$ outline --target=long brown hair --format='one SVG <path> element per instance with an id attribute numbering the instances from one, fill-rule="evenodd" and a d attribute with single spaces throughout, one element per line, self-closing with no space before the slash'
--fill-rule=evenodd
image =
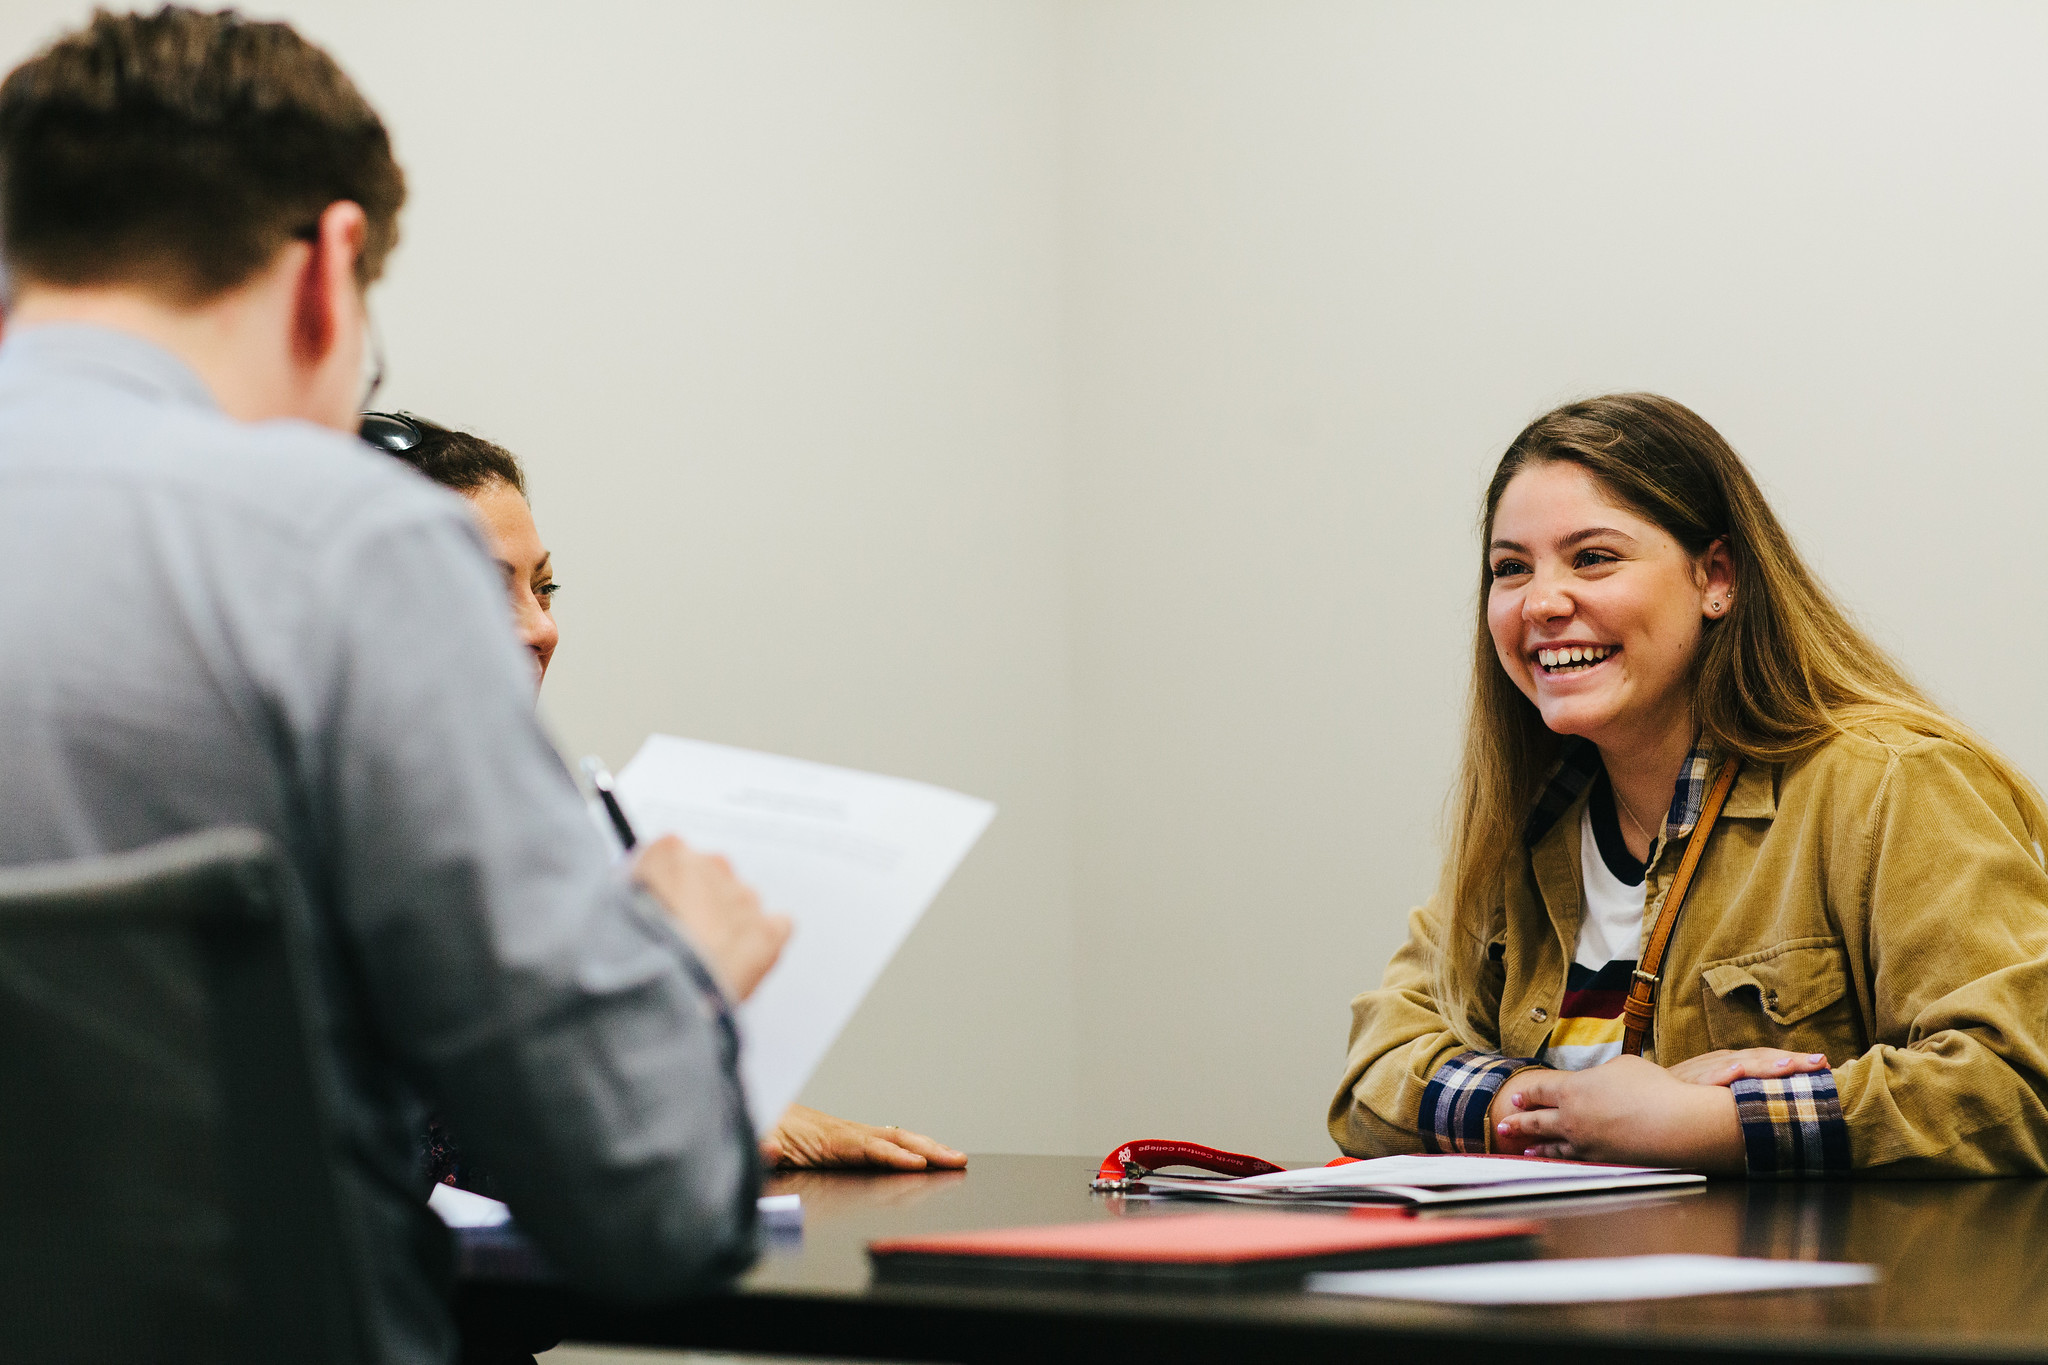
<path id="1" fill-rule="evenodd" d="M 2037 846 L 2048 828 L 2048 810 L 2034 784 L 1972 732 L 1938 708 L 1852 620 L 1806 565 L 1736 452 L 1691 409 L 1655 394 L 1615 394 L 1566 404 L 1530 422 L 1504 453 L 1486 491 L 1480 546 L 1490 545 L 1498 503 L 1511 480 L 1531 465 L 1565 461 L 1584 468 L 1615 502 L 1661 527 L 1696 559 L 1724 539 L 1734 565 L 1728 615 L 1707 622 L 1695 669 L 1691 712 L 1705 742 L 1720 752 L 1763 763 L 1784 763 L 1811 753 L 1850 726 L 1887 721 L 1970 748 L 2010 789 Z M 1517 865 L 1524 824 L 1563 743 L 1499 664 L 1487 617 L 1490 576 L 1482 551 L 1468 723 L 1460 772 L 1450 805 L 1450 838 L 1438 896 L 1447 910 L 1438 960 L 1439 1002 L 1467 1042 L 1477 1042 L 1474 993 L 1487 941 L 1500 914 L 1506 878 Z"/>

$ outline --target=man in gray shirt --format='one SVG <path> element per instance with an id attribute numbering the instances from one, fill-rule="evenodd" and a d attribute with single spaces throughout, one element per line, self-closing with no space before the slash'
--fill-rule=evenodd
<path id="1" fill-rule="evenodd" d="M 758 1162 L 736 1079 L 727 1004 L 751 992 L 787 936 L 722 863 L 664 840 L 619 870 L 531 711 L 531 667 L 505 621 L 501 588 L 464 503 L 353 440 L 366 318 L 361 294 L 394 243 L 402 183 L 380 123 L 331 61 L 284 26 L 170 9 L 150 17 L 99 15 L 0 84 L 0 238 L 10 290 L 0 357 L 0 537 L 17 582 L 0 632 L 0 865 L 96 855 L 215 825 L 252 825 L 285 848 L 310 896 L 344 1103 L 347 1190 L 373 1238 L 376 1353 L 388 1360 L 448 1359 L 453 1341 L 424 1256 L 438 1246 L 415 1176 L 424 1091 L 501 1183 L 523 1226 L 570 1278 L 615 1295 L 668 1296 L 740 1267 L 751 1255 Z"/>

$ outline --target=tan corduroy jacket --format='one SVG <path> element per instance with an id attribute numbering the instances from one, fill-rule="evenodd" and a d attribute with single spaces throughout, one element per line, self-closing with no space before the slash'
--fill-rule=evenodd
<path id="1" fill-rule="evenodd" d="M 2048 1161 L 2048 881 L 2009 792 L 1967 749 L 1881 724 L 1837 738 L 1808 758 L 1784 767 L 1745 765 L 1709 843 L 1666 954 L 1649 1057 L 1669 1064 L 1711 1050 L 1763 1046 L 1826 1054 L 1832 1065 L 1855 1168 L 1877 1175 L 1935 1176 L 2044 1173 Z M 1409 940 L 1387 969 L 1381 988 L 1355 998 L 1347 1072 L 1330 1112 L 1329 1129 L 1342 1150 L 1359 1156 L 1418 1150 L 1418 1111 L 1425 1086 L 1442 1063 L 1465 1050 L 1432 1000 L 1439 911 L 1432 902 L 1411 914 Z M 1558 1013 L 1583 914 L 1579 861 L 1582 797 L 1520 857 L 1508 880 L 1479 991 L 1485 1045 L 1508 1056 L 1537 1056 Z M 1682 855 L 1682 842 L 1659 850 L 1646 879 L 1646 918 L 1653 918 Z"/>

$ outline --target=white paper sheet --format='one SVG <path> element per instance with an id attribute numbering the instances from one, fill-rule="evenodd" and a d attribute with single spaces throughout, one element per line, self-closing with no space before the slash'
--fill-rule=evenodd
<path id="1" fill-rule="evenodd" d="M 1291 1189 L 1331 1189 L 1369 1185 L 1394 1185 L 1436 1188 L 1488 1185 L 1524 1181 L 1574 1180 L 1589 1177 L 1617 1177 L 1665 1172 L 1668 1168 L 1596 1165 L 1503 1157 L 1482 1157 L 1451 1155 L 1397 1155 L 1330 1166 L 1304 1168 L 1243 1178 L 1233 1183 L 1238 1186 Z"/>
<path id="2" fill-rule="evenodd" d="M 1495 1262 L 1393 1270 L 1319 1273 L 1309 1277 L 1306 1288 L 1315 1292 L 1467 1304 L 1517 1304 L 1613 1301 L 1869 1284 L 1879 1279 L 1872 1265 L 1699 1255 L 1650 1255 L 1629 1257 Z"/>
<path id="3" fill-rule="evenodd" d="M 428 1202 L 430 1208 L 446 1226 L 457 1229 L 498 1227 L 510 1223 L 512 1216 L 509 1207 L 500 1201 L 446 1184 L 436 1184 L 429 1195 Z"/>
<path id="4" fill-rule="evenodd" d="M 436 1184 L 428 1197 L 429 1208 L 450 1229 L 494 1228 L 509 1225 L 513 1219 L 510 1208 L 503 1202 L 446 1184 Z M 804 1224 L 800 1194 L 759 1196 L 756 1205 L 764 1226 L 777 1231 L 800 1230 Z"/>
<path id="5" fill-rule="evenodd" d="M 695 848 L 724 854 L 770 910 L 791 915 L 795 930 L 781 960 L 738 1013 L 743 1045 L 740 1068 L 755 1129 L 765 1132 L 797 1096 L 884 967 L 996 812 L 988 802 L 926 784 L 681 738 L 655 734 L 617 776 L 616 792 L 642 840 L 673 832 Z"/>
<path id="6" fill-rule="evenodd" d="M 796 1194 L 759 1196 L 757 1206 L 763 1227 L 770 1232 L 787 1232 L 802 1231 L 804 1218 L 800 1195 Z"/>
<path id="7" fill-rule="evenodd" d="M 1401 1155 L 1324 1167 L 1313 1167 L 1224 1181 L 1156 1175 L 1144 1177 L 1145 1191 L 1176 1197 L 1271 1202 L 1390 1202 L 1424 1205 L 1471 1203 L 1632 1189 L 1694 1187 L 1704 1184 L 1705 1176 L 1670 1169 L 1463 1155 L 1434 1156 Z"/>

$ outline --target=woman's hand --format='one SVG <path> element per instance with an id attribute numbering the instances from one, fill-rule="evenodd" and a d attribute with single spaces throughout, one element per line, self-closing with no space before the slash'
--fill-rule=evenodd
<path id="1" fill-rule="evenodd" d="M 967 1164 L 967 1156 L 928 1137 L 896 1126 L 877 1127 L 841 1119 L 801 1105 L 792 1105 L 759 1144 L 764 1163 L 784 1168 L 869 1167 L 913 1171 L 935 1168 L 961 1168 Z"/>
<path id="2" fill-rule="evenodd" d="M 1521 1111 L 1522 1083 L 1540 1073 L 1548 1073 L 1550 1068 L 1530 1067 L 1517 1072 L 1497 1091 L 1489 1108 L 1487 1121 L 1492 1140 L 1489 1151 L 1499 1155 L 1542 1155 L 1528 1149 L 1536 1145 L 1534 1140 L 1524 1140 L 1510 1135 L 1502 1126 L 1507 1118 Z"/>
<path id="3" fill-rule="evenodd" d="M 1635 1164 L 1675 1166 L 1713 1173 L 1740 1174 L 1746 1167 L 1745 1150 L 1733 1094 L 1722 1085 L 1687 1083 L 1661 1067 L 1637 1057 L 1622 1056 L 1583 1072 L 1524 1071 L 1511 1078 L 1500 1092 L 1511 1112 L 1495 1124 L 1496 1146 L 1503 1151 L 1525 1151 L 1528 1155 Z"/>
<path id="4" fill-rule="evenodd" d="M 1668 1074 L 1686 1084 L 1727 1086 L 1743 1078 L 1764 1078 L 1829 1070 L 1830 1065 L 1824 1053 L 1797 1054 L 1762 1047 L 1731 1051 L 1719 1050 L 1699 1055 L 1666 1068 Z"/>

